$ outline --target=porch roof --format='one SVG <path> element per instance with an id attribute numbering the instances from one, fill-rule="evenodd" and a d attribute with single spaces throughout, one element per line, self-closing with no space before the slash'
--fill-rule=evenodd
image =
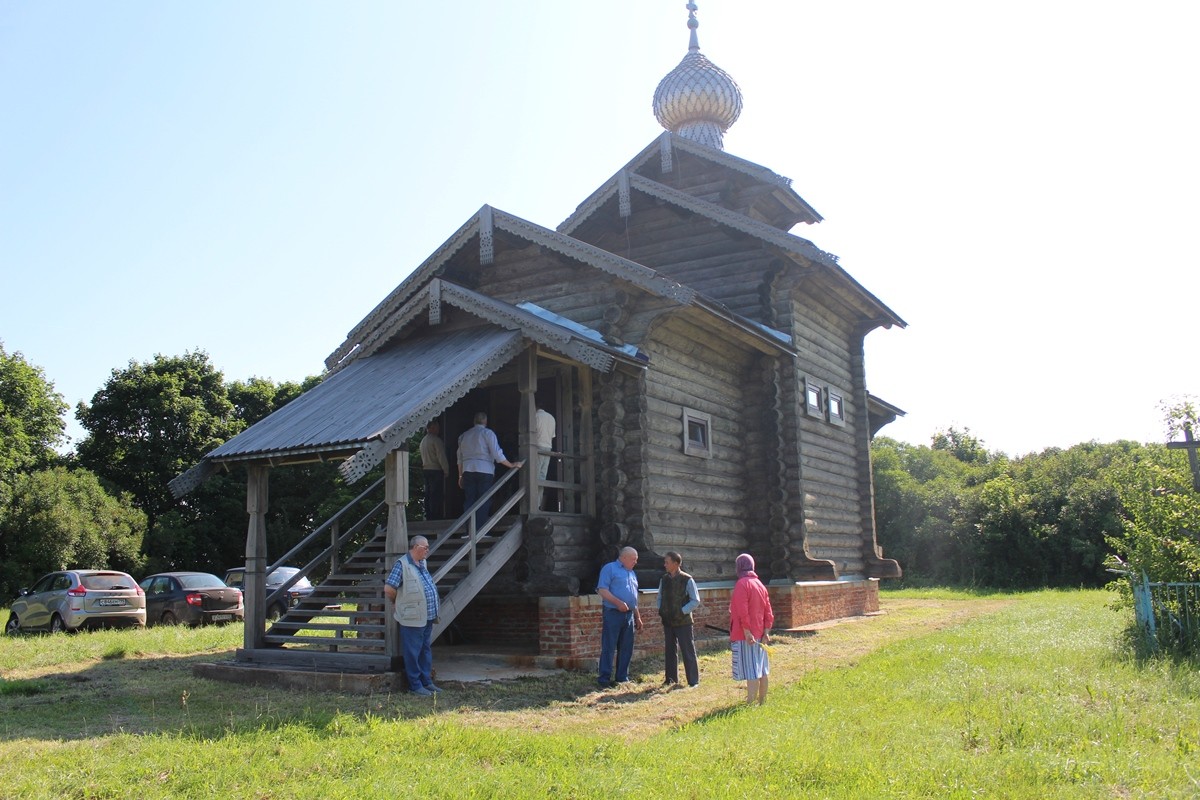
<path id="1" fill-rule="evenodd" d="M 400 443 L 479 383 L 514 358 L 524 345 L 521 332 L 486 325 L 408 339 L 393 347 L 354 361 L 316 386 L 205 455 L 201 462 L 169 483 L 173 494 L 181 496 L 200 484 L 221 464 L 236 462 L 294 463 L 352 457 L 342 468 L 349 481 L 358 478 L 380 460 L 363 456 L 385 440 Z M 352 461 L 358 461 L 358 469 L 345 469 Z"/>

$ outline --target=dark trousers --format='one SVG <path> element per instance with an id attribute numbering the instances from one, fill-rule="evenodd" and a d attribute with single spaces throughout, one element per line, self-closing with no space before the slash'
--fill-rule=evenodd
<path id="1" fill-rule="evenodd" d="M 433 624 L 432 620 L 422 627 L 400 626 L 401 640 L 405 670 L 410 689 L 432 685 L 432 665 L 431 636 Z"/>
<path id="2" fill-rule="evenodd" d="M 445 476 L 443 470 L 434 470 L 424 469 L 423 473 L 424 477 L 424 501 L 425 517 L 427 520 L 444 519 L 444 484 Z"/>
<path id="3" fill-rule="evenodd" d="M 475 472 L 463 472 L 464 511 L 469 508 L 492 487 L 494 480 L 494 474 Z M 476 527 L 482 527 L 490 515 L 491 497 L 480 506 L 475 515 Z"/>
<path id="4" fill-rule="evenodd" d="M 598 675 L 598 683 L 606 685 L 614 680 L 614 656 L 616 661 L 615 678 L 617 682 L 629 681 L 629 669 L 632 658 L 635 631 L 634 610 L 623 612 L 607 606 L 603 608 L 601 647 Z"/>
<path id="5" fill-rule="evenodd" d="M 695 686 L 699 683 L 698 665 L 693 633 L 693 625 L 671 626 L 664 624 L 665 666 L 665 680 L 670 683 L 678 683 L 678 654 L 682 655 L 686 679 L 689 686 Z"/>

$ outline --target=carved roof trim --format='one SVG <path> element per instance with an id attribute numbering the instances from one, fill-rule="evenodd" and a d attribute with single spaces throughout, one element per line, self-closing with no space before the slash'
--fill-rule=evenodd
<path id="1" fill-rule="evenodd" d="M 617 360 L 642 363 L 637 354 L 607 343 L 600 334 L 575 323 L 570 326 L 558 324 L 545 313 L 541 314 L 485 295 L 445 279 L 433 278 L 402 306 L 387 323 L 376 328 L 345 358 L 328 372 L 333 374 L 359 359 L 369 357 L 385 347 L 412 322 L 422 316 L 432 297 L 437 297 L 442 305 L 449 304 L 506 330 L 518 331 L 527 338 L 549 349 L 603 372 L 611 371 Z"/>
<path id="2" fill-rule="evenodd" d="M 326 368 L 333 368 L 358 346 L 364 332 L 374 327 L 394 309 L 403 303 L 440 267 L 480 232 L 480 216 L 478 212 L 468 220 L 357 324 L 349 331 L 345 341 L 325 359 Z"/>
<path id="3" fill-rule="evenodd" d="M 776 173 L 768 168 L 718 149 L 712 148 L 665 131 L 622 168 L 613 177 L 582 202 L 572 214 L 556 228 L 560 232 L 570 234 L 603 204 L 610 189 L 609 184 L 622 172 L 634 172 L 653 160 L 662 158 L 664 152 L 679 151 L 686 152 L 783 190 L 779 195 L 780 199 L 795 210 L 801 221 L 811 224 L 823 221 L 823 217 L 792 188 L 792 180 Z"/>

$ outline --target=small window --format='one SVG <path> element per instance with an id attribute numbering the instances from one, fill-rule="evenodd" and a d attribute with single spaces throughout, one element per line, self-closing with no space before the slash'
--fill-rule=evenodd
<path id="1" fill-rule="evenodd" d="M 809 415 L 825 418 L 825 405 L 823 401 L 824 393 L 822 385 L 810 376 L 805 376 L 804 381 L 805 409 Z"/>
<path id="2" fill-rule="evenodd" d="M 711 415 L 685 408 L 683 412 L 683 452 L 688 455 L 708 458 L 712 457 L 711 428 Z"/>
<path id="3" fill-rule="evenodd" d="M 831 423 L 837 425 L 845 425 L 845 407 L 843 394 L 838 390 L 831 388 L 828 391 L 828 418 Z"/>

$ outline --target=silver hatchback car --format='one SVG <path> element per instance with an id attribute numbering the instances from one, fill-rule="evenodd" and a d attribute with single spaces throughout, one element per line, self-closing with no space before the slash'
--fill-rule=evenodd
<path id="1" fill-rule="evenodd" d="M 11 607 L 9 619 L 4 632 L 11 635 L 27 630 L 72 631 L 84 628 L 131 626 L 144 627 L 146 622 L 146 603 L 144 591 L 129 574 L 108 570 L 66 570 L 45 575 L 31 589 L 21 589 Z"/>

